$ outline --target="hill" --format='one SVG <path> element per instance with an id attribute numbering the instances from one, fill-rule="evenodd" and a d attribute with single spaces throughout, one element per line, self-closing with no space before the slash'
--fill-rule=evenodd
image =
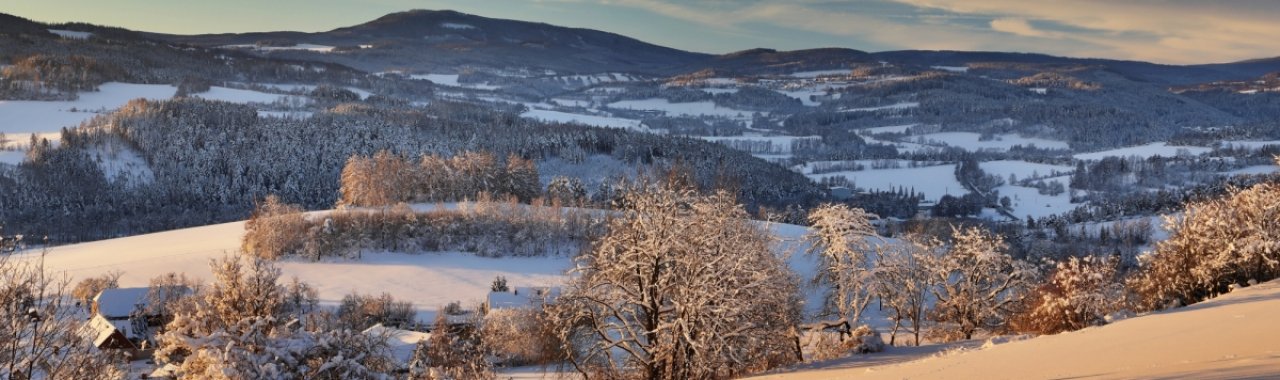
<path id="1" fill-rule="evenodd" d="M 1192 378 L 1207 379 L 1270 379 L 1280 371 L 1280 329 L 1275 328 L 1273 316 L 1280 312 L 1280 281 L 1273 281 L 1233 292 L 1199 304 L 1119 321 L 1105 326 L 1002 344 L 988 344 L 979 349 L 964 350 L 933 356 L 928 351 L 909 348 L 892 348 L 884 354 L 869 355 L 831 362 L 802 371 L 761 376 L 757 379 L 796 380 L 844 378 L 871 379 L 954 379 L 958 378 L 1011 379 L 1126 379 L 1137 378 L 1160 379 Z M 917 360 L 894 364 L 913 354 L 917 355 Z"/>

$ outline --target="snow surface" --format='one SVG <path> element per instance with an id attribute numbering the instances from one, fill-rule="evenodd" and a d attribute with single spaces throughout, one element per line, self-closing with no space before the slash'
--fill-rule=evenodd
<path id="1" fill-rule="evenodd" d="M 1106 157 L 1123 157 L 1136 156 L 1144 158 L 1148 158 L 1157 156 L 1168 157 L 1175 157 L 1179 155 L 1184 151 L 1191 155 L 1199 155 L 1211 151 L 1211 148 L 1191 146 L 1171 146 L 1164 142 L 1157 142 L 1140 146 L 1122 148 L 1099 152 L 1078 154 L 1074 155 L 1075 159 L 1088 160 L 1100 160 Z"/>
<path id="2" fill-rule="evenodd" d="M 1273 317 L 1280 312 L 1280 280 L 1239 290 L 1199 304 L 1119 321 L 1106 326 L 1000 344 L 989 344 L 979 349 L 943 351 L 941 355 L 922 349 L 890 347 L 888 351 L 808 366 L 796 372 L 765 375 L 758 379 L 799 380 L 847 378 L 874 379 L 1107 379 L 1245 378 L 1254 379 L 1274 378 L 1280 371 L 1280 331 Z M 899 356 L 899 360 L 883 360 L 888 356 Z"/>
<path id="3" fill-rule="evenodd" d="M 1272 140 L 1268 141 L 1222 141 L 1222 148 L 1234 148 L 1254 150 L 1258 150 L 1267 146 L 1280 146 L 1280 140 Z"/>
<path id="4" fill-rule="evenodd" d="M 931 66 L 931 68 L 939 70 L 957 73 L 965 73 L 970 69 L 966 66 Z"/>
<path id="5" fill-rule="evenodd" d="M 330 52 L 335 48 L 332 46 L 313 44 L 297 44 L 290 46 L 259 46 L 252 44 L 241 44 L 237 45 L 228 45 L 222 46 L 222 48 L 243 49 L 248 49 L 267 52 L 274 51 L 298 50 L 327 53 Z"/>
<path id="6" fill-rule="evenodd" d="M 283 260 L 277 263 L 285 280 L 294 276 L 317 287 L 322 305 L 336 306 L 344 296 L 353 292 L 368 294 L 389 293 L 399 300 L 413 302 L 421 321 L 430 323 L 439 308 L 450 302 L 460 301 L 464 307 L 474 307 L 484 299 L 495 276 L 505 276 L 511 284 L 523 286 L 549 286 L 562 284 L 564 278 L 563 271 L 569 267 L 570 259 L 566 257 L 504 258 L 486 258 L 467 253 L 446 252 L 415 254 L 393 253 L 365 253 L 360 260 L 326 260 L 318 262 L 299 260 Z M 172 272 L 185 273 L 190 277 L 208 282 L 212 280 L 208 262 L 237 252 L 244 230 L 244 222 L 233 222 L 52 248 L 45 259 L 45 267 L 56 273 L 65 273 L 71 283 L 114 270 L 123 271 L 120 287 L 148 286 L 150 278 Z M 20 260 L 40 259 L 40 252 L 24 252 L 13 256 Z"/>
<path id="7" fill-rule="evenodd" d="M 268 104 L 291 97 L 290 95 L 273 94 L 250 90 L 229 88 L 217 86 L 212 86 L 209 91 L 193 94 L 190 96 L 211 100 L 216 100 L 237 103 L 259 103 Z"/>
<path id="8" fill-rule="evenodd" d="M 611 117 L 588 115 L 548 110 L 533 109 L 525 112 L 520 115 L 523 117 L 550 122 L 575 123 L 601 127 L 621 128 L 637 130 L 647 130 L 639 120 Z"/>
<path id="9" fill-rule="evenodd" d="M 49 32 L 58 35 L 63 38 L 68 39 L 83 40 L 87 39 L 94 34 L 90 32 L 72 31 L 68 30 L 52 29 L 48 29 Z"/>
<path id="10" fill-rule="evenodd" d="M 7 164 L 16 165 L 20 163 L 24 160 L 25 156 L 25 151 L 7 150 L 0 150 L 0 164 Z"/>
<path id="11" fill-rule="evenodd" d="M 623 109 L 661 111 L 669 115 L 678 116 L 689 116 L 694 117 L 705 116 L 747 119 L 751 118 L 754 112 L 733 109 L 719 106 L 710 101 L 696 102 L 672 103 L 668 99 L 654 98 L 641 100 L 627 100 L 611 103 L 607 106 L 614 108 Z M 760 113 L 768 115 L 765 111 Z"/>
<path id="12" fill-rule="evenodd" d="M 1068 190 L 1056 196 L 1044 195 L 1040 194 L 1038 188 L 1006 185 L 995 188 L 1002 197 L 1010 197 L 1012 204 L 1011 214 L 1017 217 L 1022 218 L 1029 216 L 1040 218 L 1055 214 L 1061 215 L 1079 206 L 1070 202 L 1070 194 Z M 1066 177 L 1059 177 L 1045 182 L 1061 182 L 1066 185 Z"/>
<path id="13" fill-rule="evenodd" d="M 742 141 L 758 142 L 762 143 L 767 142 L 771 145 L 771 148 L 782 154 L 791 152 L 792 143 L 797 140 L 820 140 L 822 136 L 747 136 L 698 136 L 697 138 L 707 141 L 713 142 Z"/>
<path id="14" fill-rule="evenodd" d="M 459 23 L 446 22 L 439 25 L 445 28 L 457 30 L 476 29 L 476 27 L 468 24 Z"/>
<path id="15" fill-rule="evenodd" d="M 920 124 L 908 124 L 904 125 L 900 125 L 879 127 L 866 128 L 857 131 L 865 134 L 890 133 L 907 133 L 910 128 L 918 126 Z"/>
<path id="16" fill-rule="evenodd" d="M 1005 151 L 1016 145 L 1029 146 L 1033 145 L 1039 148 L 1052 149 L 1069 149 L 1069 145 L 1063 141 L 1024 137 L 1014 134 L 1006 134 L 996 135 L 994 140 L 980 141 L 981 134 L 970 132 L 941 132 L 921 135 L 911 138 L 911 141 L 924 141 L 939 142 L 949 146 L 961 148 L 970 151 L 990 150 Z"/>
<path id="17" fill-rule="evenodd" d="M 486 84 L 466 83 L 460 83 L 458 80 L 460 76 L 459 74 L 415 74 L 410 76 L 411 79 L 428 80 L 438 85 L 486 90 L 491 90 L 498 89 L 501 87 Z"/>
<path id="18" fill-rule="evenodd" d="M 1222 173 L 1229 176 L 1236 175 L 1270 174 L 1280 172 L 1280 167 L 1273 165 L 1256 165 Z"/>
<path id="19" fill-rule="evenodd" d="M 1001 178 L 1007 180 L 1010 174 L 1015 175 L 1019 180 L 1036 177 L 1046 177 L 1053 176 L 1054 171 L 1063 174 L 1074 172 L 1074 167 L 1068 166 L 1034 163 L 1024 161 L 1010 160 L 993 161 L 981 162 L 979 166 L 982 170 L 988 174 L 999 176 Z"/>
<path id="20" fill-rule="evenodd" d="M 851 74 L 852 70 L 850 69 L 837 69 L 835 70 L 823 70 L 809 71 L 797 72 L 790 74 L 791 77 L 800 78 L 816 78 L 822 76 L 847 75 Z"/>
<path id="21" fill-rule="evenodd" d="M 838 112 L 872 112 L 886 110 L 900 110 L 904 109 L 915 108 L 919 106 L 919 102 L 902 102 L 894 104 L 872 107 L 867 107 L 843 109 Z"/>
<path id="22" fill-rule="evenodd" d="M 843 176 L 849 179 L 855 187 L 870 190 L 894 191 L 901 187 L 909 190 L 913 188 L 917 192 L 923 192 L 926 200 L 938 200 L 944 195 L 961 196 L 968 192 L 955 178 L 955 164 L 914 168 L 908 168 L 853 171 L 846 171 L 818 174 L 807 174 L 808 177 L 816 181 L 823 177 L 836 176 Z"/>
<path id="23" fill-rule="evenodd" d="M 77 101 L 48 101 L 0 100 L 0 132 L 7 134 L 9 139 L 24 143 L 27 135 L 34 133 L 56 133 L 63 127 L 74 127 L 102 112 L 110 112 L 124 105 L 132 99 L 141 98 L 156 100 L 172 98 L 177 88 L 169 85 L 130 84 L 125 83 L 111 82 L 100 85 L 97 92 L 80 92 Z"/>

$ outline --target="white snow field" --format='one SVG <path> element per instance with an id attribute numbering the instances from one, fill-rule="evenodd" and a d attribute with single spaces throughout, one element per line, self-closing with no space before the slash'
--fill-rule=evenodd
<path id="1" fill-rule="evenodd" d="M 666 99 L 657 98 L 641 100 L 625 100 L 608 104 L 608 107 L 620 109 L 645 110 L 660 111 L 672 116 L 689 116 L 693 117 L 704 116 L 721 117 L 739 119 L 750 119 L 754 112 L 721 107 L 710 101 L 696 102 L 673 103 Z M 767 111 L 760 113 L 767 115 Z"/>
<path id="2" fill-rule="evenodd" d="M 291 259 L 277 262 L 286 280 L 294 276 L 317 287 L 321 304 L 336 306 L 344 296 L 353 292 L 376 295 L 386 291 L 398 300 L 413 302 L 420 320 L 430 323 L 439 308 L 450 302 L 459 301 L 467 309 L 476 306 L 484 299 L 495 276 L 505 276 L 511 284 L 522 286 L 544 286 L 562 283 L 570 261 L 567 257 L 507 258 L 483 258 L 468 253 L 444 252 L 415 254 L 393 253 L 365 253 L 360 260 L 326 260 L 318 262 Z M 234 222 L 51 248 L 45 258 L 45 267 L 56 274 L 64 273 L 73 284 L 81 279 L 117 270 L 122 271 L 120 287 L 148 286 L 150 279 L 170 272 L 185 273 L 192 278 L 210 281 L 209 261 L 235 254 L 244 232 L 244 222 Z M 21 260 L 36 260 L 41 253 L 29 251 L 14 256 Z"/>
<path id="3" fill-rule="evenodd" d="M 936 201 L 944 195 L 961 196 L 968 192 L 957 180 L 954 173 L 956 165 L 952 164 L 912 168 L 905 167 L 896 169 L 870 169 L 858 171 L 844 171 L 820 174 L 805 174 L 815 182 L 823 177 L 836 176 L 843 176 L 849 179 L 855 187 L 870 190 L 894 191 L 901 187 L 908 190 L 913 189 L 917 192 L 923 192 L 926 200 Z"/>
<path id="4" fill-rule="evenodd" d="M 958 350 L 934 356 L 932 350 L 893 347 L 884 353 L 866 355 L 809 366 L 795 372 L 764 375 L 757 379 L 798 380 L 821 379 L 1191 379 L 1272 379 L 1280 377 L 1280 330 L 1274 317 L 1280 313 L 1280 280 L 1239 290 L 1199 304 L 1119 321 L 1106 326 L 1000 344 L 987 344 L 978 349 Z M 884 358 L 905 355 L 896 363 Z M 908 361 L 913 354 L 918 360 Z"/>
<path id="5" fill-rule="evenodd" d="M 85 40 L 91 37 L 94 34 L 90 32 L 73 31 L 69 30 L 52 29 L 48 29 L 49 32 L 58 35 L 64 39 L 81 40 Z"/>
<path id="6" fill-rule="evenodd" d="M 1053 176 L 1057 176 L 1053 173 L 1064 174 L 1068 174 L 1074 171 L 1074 167 L 1068 166 L 1034 163 L 1016 160 L 999 160 L 995 161 L 980 162 L 979 167 L 988 174 L 998 176 L 1007 180 L 1011 173 L 1018 179 L 1037 178 L 1043 178 Z"/>
<path id="7" fill-rule="evenodd" d="M 169 85 L 154 85 L 111 82 L 100 85 L 97 92 L 80 92 L 77 101 L 52 101 L 0 100 L 0 132 L 7 134 L 9 139 L 24 143 L 26 136 L 32 133 L 56 133 L 63 127 L 74 127 L 102 112 L 112 111 L 124 105 L 132 99 L 141 98 L 156 100 L 172 98 L 176 91 L 176 87 Z"/>
<path id="8" fill-rule="evenodd" d="M 842 109 L 838 112 L 872 112 L 886 110 L 900 110 L 919 107 L 919 102 L 902 102 L 893 104 L 873 107 L 866 107 Z"/>
<path id="9" fill-rule="evenodd" d="M 260 103 L 267 104 L 291 97 L 291 95 L 287 95 L 273 94 L 250 90 L 212 86 L 210 90 L 205 92 L 192 94 L 192 96 L 202 98 L 208 100 L 216 100 L 237 103 Z"/>
<path id="10" fill-rule="evenodd" d="M 1164 142 L 1158 142 L 1139 146 L 1116 149 L 1098 152 L 1078 154 L 1074 155 L 1075 159 L 1088 160 L 1100 160 L 1106 157 L 1123 157 L 1137 156 L 1143 158 L 1148 158 L 1157 156 L 1168 157 L 1175 157 L 1181 154 L 1198 155 L 1211 151 L 1211 148 L 1191 146 L 1171 146 Z"/>
<path id="11" fill-rule="evenodd" d="M 960 148 L 970 151 L 990 150 L 1005 151 L 1016 145 L 1020 145 L 1024 147 L 1033 146 L 1044 149 L 1069 149 L 1067 142 L 1037 138 L 1025 137 L 1014 134 L 1006 134 L 996 135 L 994 140 L 980 140 L 981 134 L 970 132 L 941 132 L 910 137 L 908 141 L 918 142 L 923 141 L 937 143 Z"/>
<path id="12" fill-rule="evenodd" d="M 647 130 L 639 120 L 572 113 L 557 111 L 536 109 L 532 109 L 521 114 L 520 116 L 547 122 L 576 123 L 593 126 L 630 129 L 637 130 Z"/>

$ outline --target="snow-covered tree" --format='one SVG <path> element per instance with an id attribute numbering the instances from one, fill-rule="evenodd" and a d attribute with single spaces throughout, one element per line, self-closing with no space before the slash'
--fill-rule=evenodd
<path id="1" fill-rule="evenodd" d="M 938 285 L 931 290 L 936 300 L 932 313 L 935 320 L 948 325 L 948 329 L 963 335 L 964 339 L 971 339 L 979 329 L 993 329 L 1004 325 L 1012 307 L 1020 301 L 1036 275 L 1034 268 L 1027 264 L 1014 259 L 1006 253 L 1007 247 L 1002 238 L 977 227 L 964 228 L 953 228 L 952 245 L 945 254 L 930 260 L 929 267 L 933 282 Z"/>
<path id="2" fill-rule="evenodd" d="M 486 380 L 495 378 L 491 365 L 486 357 L 486 350 L 478 334 L 470 327 L 455 327 L 448 324 L 448 313 L 441 309 L 437 317 L 431 336 L 428 340 L 419 342 L 409 364 L 409 378 L 416 380 Z"/>
<path id="3" fill-rule="evenodd" d="M 570 349 L 569 359 L 584 376 L 629 377 L 648 379 L 705 379 L 724 378 L 788 362 L 796 358 L 794 328 L 799 320 L 798 285 L 794 275 L 770 246 L 770 234 L 748 220 L 745 211 L 724 192 L 702 198 L 686 191 L 655 189 L 627 195 L 628 209 L 611 224 L 609 232 L 576 260 L 575 277 L 562 297 L 553 305 L 561 337 Z"/>
<path id="4" fill-rule="evenodd" d="M 301 206 L 284 203 L 278 196 L 270 195 L 259 203 L 245 224 L 245 233 L 242 239 L 241 245 L 244 252 L 266 259 L 275 259 L 286 256 L 301 253 L 304 246 L 300 238 L 307 232 L 307 222 Z"/>
<path id="5" fill-rule="evenodd" d="M 365 335 L 356 330 L 336 328 L 336 321 L 324 320 L 311 326 L 291 325 L 294 303 L 290 301 L 290 289 L 277 283 L 281 271 L 270 262 L 256 258 L 227 257 L 210 263 L 215 281 L 175 307 L 175 315 L 159 338 L 159 347 L 155 355 L 158 361 L 180 365 L 179 374 L 185 378 L 218 379 L 338 379 L 355 378 L 374 379 L 389 378 L 388 372 L 394 368 L 385 339 Z"/>
<path id="6" fill-rule="evenodd" d="M 49 274 L 43 267 L 43 257 L 35 262 L 19 262 L 7 256 L 0 256 L 0 379 L 122 379 L 126 376 L 124 358 L 117 352 L 99 350 L 92 342 L 98 333 L 85 324 L 83 311 L 74 305 L 70 293 L 66 291 L 67 283 Z"/>
<path id="7" fill-rule="evenodd" d="M 1226 197 L 1188 204 L 1182 217 L 1166 217 L 1167 229 L 1174 231 L 1168 239 L 1157 244 L 1155 251 L 1140 258 L 1141 269 L 1129 284 L 1140 297 L 1138 308 L 1146 310 L 1158 309 L 1174 304 L 1184 305 L 1200 301 L 1228 291 L 1234 285 L 1245 285 L 1280 277 L 1280 183 L 1263 183 L 1244 190 L 1234 191 Z"/>
<path id="8" fill-rule="evenodd" d="M 1124 308 L 1125 294 L 1123 284 L 1118 275 L 1119 258 L 1106 258 L 1094 256 L 1088 256 L 1083 258 L 1072 257 L 1065 261 L 1058 263 L 1046 282 L 1031 292 L 1027 299 L 1026 309 L 1011 322 L 1015 330 L 1042 334 L 1051 334 L 1066 331 L 1072 331 L 1105 323 L 1105 316 Z"/>
<path id="9" fill-rule="evenodd" d="M 934 239 L 923 236 L 909 234 L 900 237 L 898 244 L 886 244 L 879 256 L 879 261 L 875 269 L 876 283 L 877 287 L 875 292 L 894 323 L 892 330 L 890 344 L 895 344 L 897 333 L 904 321 L 908 323 L 914 336 L 914 344 L 918 346 L 920 342 L 920 336 L 926 316 L 933 278 L 927 265 L 941 254 L 941 243 Z"/>
<path id="10" fill-rule="evenodd" d="M 810 245 L 809 254 L 819 257 L 819 267 L 812 280 L 814 284 L 827 288 L 825 308 L 827 312 L 835 315 L 837 320 L 827 325 L 840 325 L 846 334 L 860 323 L 861 314 L 874 298 L 875 278 L 872 271 L 875 253 L 868 240 L 877 236 L 875 229 L 870 223 L 870 219 L 876 217 L 861 209 L 849 207 L 843 204 L 826 204 L 811 211 L 808 218 L 811 224 L 811 231 L 806 237 Z"/>

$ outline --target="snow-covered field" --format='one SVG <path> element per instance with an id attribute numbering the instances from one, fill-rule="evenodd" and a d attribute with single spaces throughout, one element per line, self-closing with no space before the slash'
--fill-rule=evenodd
<path id="1" fill-rule="evenodd" d="M 413 79 L 423 79 L 428 80 L 436 84 L 440 85 L 478 89 L 485 90 L 493 90 L 501 87 L 486 84 L 468 83 L 460 83 L 459 80 L 460 75 L 456 74 L 416 74 L 409 77 Z"/>
<path id="2" fill-rule="evenodd" d="M 210 90 L 205 92 L 192 94 L 192 96 L 210 100 L 216 100 L 237 103 L 258 103 L 269 104 L 280 100 L 289 98 L 289 95 L 272 94 L 258 91 L 212 86 Z"/>
<path id="3" fill-rule="evenodd" d="M 1055 196 L 1040 194 L 1038 189 L 1029 187 L 1004 185 L 996 188 L 1001 197 L 1010 197 L 1012 205 L 1011 214 L 1020 218 L 1028 216 L 1040 218 L 1055 214 L 1061 215 L 1079 206 L 1079 204 L 1070 203 L 1070 196 L 1068 191 Z M 1066 177 L 1053 178 L 1066 185 Z M 1049 182 L 1053 180 L 1045 180 Z"/>
<path id="4" fill-rule="evenodd" d="M 845 171 L 820 174 L 806 174 L 815 181 L 823 177 L 834 176 L 843 176 L 847 178 L 858 188 L 869 190 L 878 190 L 891 191 L 896 190 L 900 187 L 906 189 L 924 193 L 925 199 L 936 201 L 944 195 L 960 196 L 968 192 L 957 180 L 954 173 L 956 165 L 952 164 L 911 168 L 886 169 L 874 170 L 870 169 L 859 171 Z"/>
<path id="5" fill-rule="evenodd" d="M 1211 151 L 1211 148 L 1191 146 L 1171 146 L 1164 142 L 1158 142 L 1139 146 L 1122 148 L 1098 152 L 1078 154 L 1074 155 L 1075 159 L 1088 160 L 1100 160 L 1106 157 L 1123 157 L 1136 156 L 1144 158 L 1148 158 L 1157 156 L 1168 157 L 1175 157 L 1182 154 L 1199 155 Z"/>
<path id="6" fill-rule="evenodd" d="M 841 112 L 872 112 L 886 110 L 900 110 L 904 109 L 915 108 L 919 106 L 919 102 L 902 102 L 888 105 L 872 107 L 851 108 L 839 110 Z"/>
<path id="7" fill-rule="evenodd" d="M 1000 344 L 986 344 L 977 349 L 943 351 L 893 347 L 886 352 L 806 366 L 794 372 L 765 375 L 756 378 L 785 380 L 834 379 L 1066 379 L 1270 379 L 1280 374 L 1280 331 L 1273 317 L 1280 312 L 1280 281 L 1273 281 L 1244 289 L 1192 306 L 1119 321 L 1106 326 Z M 883 360 L 887 357 L 898 356 L 897 360 Z"/>
<path id="8" fill-rule="evenodd" d="M 367 253 L 359 260 L 329 260 L 318 262 L 299 260 L 285 260 L 278 263 L 285 279 L 295 276 L 317 287 L 322 304 L 337 305 L 345 295 L 355 292 L 370 294 L 388 293 L 400 300 L 412 302 L 425 322 L 430 322 L 439 308 L 452 301 L 460 301 L 464 307 L 476 306 L 488 294 L 490 285 L 495 276 L 505 276 L 511 284 L 521 286 L 555 285 L 563 281 L 563 271 L 569 267 L 569 257 L 512 258 L 485 258 L 466 253 L 446 252 L 417 254 L 389 253 Z M 242 221 L 52 248 L 44 259 L 46 268 L 56 273 L 65 273 L 72 282 L 116 270 L 124 272 L 119 281 L 122 287 L 147 286 L 151 278 L 172 272 L 184 273 L 193 278 L 210 281 L 209 261 L 234 254 L 245 229 Z M 38 259 L 40 252 L 29 252 L 15 255 L 18 259 Z"/>
<path id="9" fill-rule="evenodd" d="M 721 117 L 739 119 L 750 119 L 754 112 L 721 107 L 710 101 L 677 103 L 671 103 L 668 99 L 657 99 L 633 100 L 627 100 L 611 103 L 607 106 L 612 108 L 638 110 L 645 110 L 660 111 L 672 116 L 689 116 L 693 117 L 704 116 Z"/>
<path id="10" fill-rule="evenodd" d="M 1257 150 L 1269 146 L 1280 146 L 1280 140 L 1271 140 L 1267 141 L 1222 141 L 1222 147 L 1227 148 L 1247 149 L 1252 150 Z"/>
<path id="11" fill-rule="evenodd" d="M 647 130 L 638 120 L 620 118 L 580 114 L 548 110 L 534 109 L 525 112 L 521 114 L 522 117 L 540 120 L 548 122 L 576 123 L 593 126 L 642 130 Z"/>
<path id="12" fill-rule="evenodd" d="M 326 53 L 332 52 L 335 48 L 332 46 L 313 44 L 297 44 L 290 46 L 259 46 L 252 44 L 242 44 L 238 45 L 228 45 L 222 46 L 222 48 L 235 49 L 246 49 L 269 52 L 272 51 L 299 50 Z"/>
<path id="13" fill-rule="evenodd" d="M 77 101 L 8 101 L 0 100 L 0 131 L 8 135 L 10 140 L 33 133 L 46 133 L 57 132 L 63 127 L 74 127 L 104 111 L 112 111 L 124 105 L 132 99 L 143 98 L 156 100 L 172 98 L 176 91 L 176 87 L 169 85 L 134 84 L 111 82 L 99 86 L 99 92 L 80 92 Z"/>
<path id="14" fill-rule="evenodd" d="M 802 140 L 820 140 L 821 136 L 757 136 L 746 135 L 742 136 L 699 136 L 697 138 L 713 142 L 744 142 L 762 144 L 769 144 L 770 150 L 774 150 L 780 154 L 790 153 L 793 141 Z"/>
<path id="15" fill-rule="evenodd" d="M 994 161 L 981 162 L 979 166 L 985 172 L 991 175 L 995 175 L 1007 180 L 1012 173 L 1017 179 L 1038 178 L 1056 176 L 1054 173 L 1065 174 L 1073 172 L 1075 168 L 1068 166 L 1034 163 L 1024 161 L 1008 160 L 998 160 Z"/>
<path id="16" fill-rule="evenodd" d="M 980 134 L 971 132 L 942 132 L 921 135 L 912 137 L 912 141 L 920 142 L 941 143 L 949 146 L 961 148 L 970 151 L 989 150 L 1006 151 L 1015 145 L 1028 146 L 1033 146 L 1044 149 L 1069 149 L 1069 145 L 1063 141 L 1024 137 L 1014 134 L 1006 134 L 996 135 L 994 139 L 983 141 Z"/>

